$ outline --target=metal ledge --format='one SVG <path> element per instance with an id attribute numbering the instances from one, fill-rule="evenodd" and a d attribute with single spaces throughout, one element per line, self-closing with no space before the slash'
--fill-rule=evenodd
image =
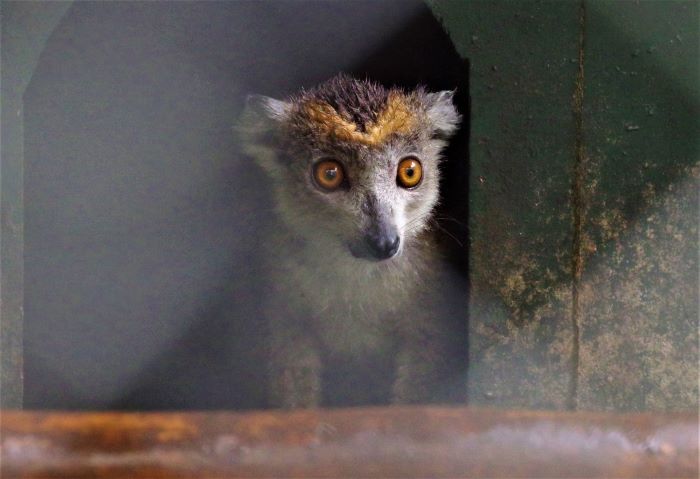
<path id="1" fill-rule="evenodd" d="M 1 427 L 2 478 L 74 478 L 91 477 L 112 478 L 203 477 L 212 478 L 247 477 L 623 477 L 698 477 L 698 418 L 695 413 L 653 414 L 570 413 L 502 410 L 456 407 L 394 407 L 332 410 L 194 413 L 112 413 L 2 412 Z"/>

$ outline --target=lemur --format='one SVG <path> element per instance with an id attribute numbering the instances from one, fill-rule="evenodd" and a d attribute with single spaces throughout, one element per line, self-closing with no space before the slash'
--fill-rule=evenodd
<path id="1" fill-rule="evenodd" d="M 465 358 L 457 357 L 466 345 L 458 344 L 465 337 L 466 319 L 445 321 L 439 297 L 449 279 L 442 272 L 440 256 L 430 218 L 439 198 L 441 152 L 461 122 L 450 91 L 431 93 L 420 87 L 411 91 L 386 87 L 368 80 L 358 80 L 342 74 L 282 101 L 262 96 L 249 96 L 239 126 L 244 151 L 265 171 L 271 182 L 278 222 L 265 239 L 266 274 L 271 288 L 265 293 L 269 354 L 269 389 L 271 406 L 286 408 L 305 408 L 323 405 L 327 364 L 354 363 L 379 351 L 390 351 L 393 374 L 388 390 L 393 403 L 412 403 L 459 400 L 466 386 L 463 381 Z"/>

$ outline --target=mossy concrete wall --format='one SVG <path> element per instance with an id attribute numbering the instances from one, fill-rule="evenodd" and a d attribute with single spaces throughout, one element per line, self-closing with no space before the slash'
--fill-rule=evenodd
<path id="1" fill-rule="evenodd" d="M 690 1 L 625 2 L 609 1 L 437 1 L 429 3 L 451 36 L 459 53 L 470 61 L 471 127 L 470 150 L 470 276 L 471 282 L 469 391 L 471 403 L 516 407 L 640 410 L 698 410 L 698 180 L 699 176 L 698 3 Z"/>

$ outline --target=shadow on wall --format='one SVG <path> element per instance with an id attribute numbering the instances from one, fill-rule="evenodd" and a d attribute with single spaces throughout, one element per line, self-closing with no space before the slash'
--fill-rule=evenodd
<path id="1" fill-rule="evenodd" d="M 467 66 L 428 9 L 419 1 L 355 2 L 259 2 L 75 3 L 51 36 L 25 95 L 25 276 L 25 405 L 29 408 L 264 408 L 262 338 L 258 309 L 257 249 L 259 225 L 269 221 L 271 203 L 262 174 L 238 154 L 231 128 L 248 92 L 280 97 L 344 71 L 409 88 L 421 83 L 434 90 L 458 88 L 457 105 L 468 118 Z M 446 211 L 466 225 L 467 123 L 449 151 Z M 453 231 L 466 245 L 466 228 Z"/>

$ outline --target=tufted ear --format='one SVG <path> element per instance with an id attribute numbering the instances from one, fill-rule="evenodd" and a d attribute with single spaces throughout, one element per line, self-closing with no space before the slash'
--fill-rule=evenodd
<path id="1" fill-rule="evenodd" d="M 458 128 L 461 117 L 453 103 L 453 99 L 455 91 L 446 90 L 435 93 L 428 93 L 426 96 L 428 108 L 427 110 L 428 118 L 432 125 L 436 136 L 446 138 L 452 136 Z"/>
<path id="2" fill-rule="evenodd" d="M 291 110 L 291 104 L 261 95 L 248 95 L 243 111 L 234 129 L 244 152 L 258 161 L 263 167 L 272 167 L 276 152 L 281 124 L 288 118 Z"/>
<path id="3" fill-rule="evenodd" d="M 262 133 L 269 132 L 276 129 L 284 120 L 288 118 L 291 108 L 289 103 L 260 95 L 248 95 L 246 98 L 245 106 L 238 125 L 239 129 L 247 130 L 251 133 L 257 132 Z"/>
<path id="4" fill-rule="evenodd" d="M 282 122 L 288 117 L 291 106 L 289 103 L 269 97 L 261 95 L 248 95 L 246 99 L 246 110 L 247 110 L 256 115 L 276 122 Z"/>

